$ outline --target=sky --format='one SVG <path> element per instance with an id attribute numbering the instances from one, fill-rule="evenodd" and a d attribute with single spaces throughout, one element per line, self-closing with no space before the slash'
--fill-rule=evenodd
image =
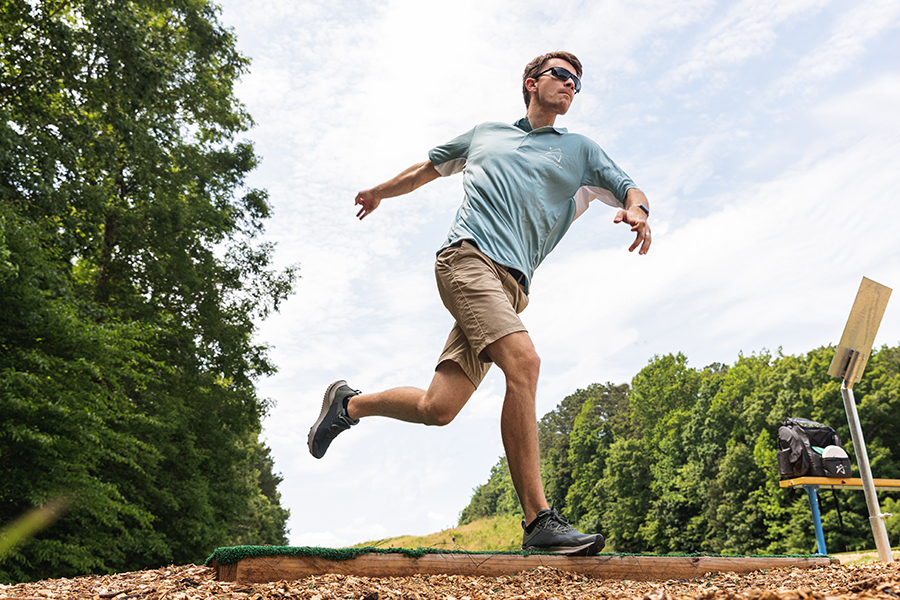
<path id="1" fill-rule="evenodd" d="M 336 439 L 323 460 L 311 458 L 306 441 L 328 385 L 339 378 L 365 393 L 402 385 L 426 387 L 453 321 L 438 298 L 432 265 L 462 198 L 461 176 L 443 177 L 406 196 L 390 199 L 363 221 L 355 219 L 354 195 L 427 158 L 427 151 L 486 121 L 513 122 L 525 114 L 520 75 L 529 59 L 564 48 L 584 64 L 583 89 L 558 125 L 594 139 L 646 194 L 651 206 L 652 248 L 645 257 L 626 250 L 634 237 L 626 226 L 612 224 L 616 210 L 595 201 L 534 275 L 528 309 L 521 316 L 542 359 L 537 404 L 539 417 L 555 408 L 564 397 L 593 383 L 628 383 L 655 356 L 683 352 L 693 367 L 735 362 L 742 353 L 800 354 L 839 341 L 863 276 L 895 290 L 900 284 L 900 1 L 817 0 L 647 0 L 609 1 L 457 0 L 451 4 L 417 0 L 221 0 L 220 22 L 236 34 L 238 49 L 253 61 L 236 90 L 257 124 L 247 135 L 262 160 L 247 185 L 268 190 L 274 211 L 265 240 L 277 243 L 276 265 L 298 264 L 300 278 L 280 313 L 259 324 L 258 341 L 268 344 L 279 374 L 258 382 L 260 394 L 275 404 L 264 422 L 263 437 L 275 456 L 283 507 L 290 509 L 290 544 L 339 547 L 401 535 L 422 535 L 453 527 L 476 486 L 484 483 L 503 451 L 498 425 L 505 380 L 495 367 L 454 422 L 440 429 L 370 417 Z M 874 346 L 900 344 L 900 296 L 888 303 Z"/>

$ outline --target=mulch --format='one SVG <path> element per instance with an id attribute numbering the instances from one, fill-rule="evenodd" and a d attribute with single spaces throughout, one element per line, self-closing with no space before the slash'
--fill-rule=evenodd
<path id="1" fill-rule="evenodd" d="M 204 566 L 191 565 L 108 575 L 49 580 L 12 585 L 0 585 L 0 600 L 57 600 L 80 599 L 103 600 L 275 600 L 298 599 L 321 600 L 421 600 L 435 598 L 450 600 L 602 599 L 607 600 L 854 600 L 871 599 L 900 600 L 900 563 L 873 562 L 854 565 L 836 565 L 808 569 L 788 568 L 742 574 L 712 574 L 696 579 L 648 582 L 597 579 L 544 567 L 509 577 L 469 577 L 456 575 L 386 578 L 328 575 L 263 584 L 220 582 L 215 580 L 215 570 Z"/>

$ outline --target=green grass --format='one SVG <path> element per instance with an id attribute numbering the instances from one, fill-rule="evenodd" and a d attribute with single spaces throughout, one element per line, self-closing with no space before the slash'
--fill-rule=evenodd
<path id="1" fill-rule="evenodd" d="M 470 551 L 516 551 L 521 549 L 522 533 L 519 517 L 508 516 L 481 519 L 466 525 L 423 536 L 402 536 L 366 542 L 352 547 L 405 548 L 431 548 Z M 879 560 L 876 550 L 844 553 L 830 553 L 830 555 L 840 559 L 842 564 L 863 564 Z M 895 560 L 900 560 L 898 553 L 899 548 L 894 548 Z M 608 547 L 605 552 L 614 551 Z"/>
<path id="2" fill-rule="evenodd" d="M 402 536 L 363 543 L 353 547 L 408 548 L 439 548 L 469 551 L 516 551 L 521 549 L 522 539 L 522 530 L 519 517 L 509 516 L 501 516 L 477 520 L 466 525 L 423 536 Z"/>

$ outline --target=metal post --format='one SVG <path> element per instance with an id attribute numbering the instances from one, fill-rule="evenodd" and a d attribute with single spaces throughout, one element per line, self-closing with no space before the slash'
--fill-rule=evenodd
<path id="1" fill-rule="evenodd" d="M 821 522 L 821 518 L 817 493 L 819 485 L 802 485 L 806 492 L 808 501 L 811 509 L 812 514 L 818 554 L 827 555 L 823 531 Z"/>
<path id="2" fill-rule="evenodd" d="M 849 362 L 841 389 L 845 409 L 850 427 L 852 440 L 869 513 L 869 518 L 875 540 L 879 558 L 883 562 L 894 562 L 884 520 L 885 516 L 881 512 L 877 497 L 857 410 L 852 389 L 859 352 L 854 352 Z"/>

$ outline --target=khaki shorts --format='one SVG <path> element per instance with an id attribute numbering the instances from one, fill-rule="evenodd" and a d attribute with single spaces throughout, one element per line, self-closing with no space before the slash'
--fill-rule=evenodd
<path id="1" fill-rule="evenodd" d="M 436 278 L 441 299 L 456 321 L 437 364 L 450 360 L 459 364 L 476 387 L 480 384 L 490 367 L 492 361 L 483 352 L 488 345 L 509 334 L 527 330 L 518 316 L 528 305 L 528 296 L 513 276 L 503 267 L 485 255 L 472 242 L 464 241 L 459 244 L 446 248 L 438 254 L 435 266 Z"/>

